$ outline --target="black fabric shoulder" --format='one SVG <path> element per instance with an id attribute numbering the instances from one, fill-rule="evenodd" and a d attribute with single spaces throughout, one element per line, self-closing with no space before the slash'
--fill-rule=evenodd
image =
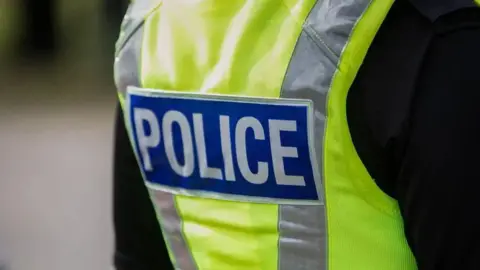
<path id="1" fill-rule="evenodd" d="M 480 27 L 480 7 L 476 7 L 472 8 L 463 8 L 447 14 L 439 18 L 434 22 L 433 26 L 434 30 L 438 36 L 443 36 L 449 34 L 454 31 L 461 30 L 470 29 L 474 29 Z"/>
<path id="2" fill-rule="evenodd" d="M 478 118 L 480 114 L 479 102 L 480 98 L 478 68 L 480 60 L 480 27 L 457 28 L 444 35 L 436 35 L 430 45 L 417 80 L 415 95 L 409 120 L 410 124 L 403 157 L 396 162 L 402 166 L 397 176 L 395 190 L 404 221 L 405 234 L 416 258 L 419 270 L 480 270 L 480 248 L 477 244 L 480 240 L 480 221 L 475 215 L 479 208 L 478 191 L 480 187 L 480 170 L 478 170 L 480 146 L 480 122 Z M 464 19 L 456 18 L 455 24 L 461 23 Z"/>
<path id="3" fill-rule="evenodd" d="M 417 10 L 432 22 L 434 22 L 441 17 L 454 12 L 467 8 L 478 7 L 473 0 L 408 0 Z"/>
<path id="4" fill-rule="evenodd" d="M 404 136 L 407 128 L 411 102 L 415 93 L 416 80 L 428 47 L 433 35 L 430 22 L 425 18 L 407 1 L 396 1 L 376 36 L 351 88 L 347 97 L 347 115 L 352 139 L 360 158 L 376 183 L 385 193 L 394 198 L 396 186 L 395 179 L 399 169 L 397 161 L 402 158 L 406 135 Z"/>

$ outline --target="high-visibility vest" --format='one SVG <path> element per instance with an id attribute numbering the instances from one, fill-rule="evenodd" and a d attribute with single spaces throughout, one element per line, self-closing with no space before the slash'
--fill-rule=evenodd
<path id="1" fill-rule="evenodd" d="M 126 122 L 137 157 L 141 160 L 142 172 L 175 268 L 185 270 L 255 270 L 405 270 L 416 269 L 416 263 L 407 243 L 397 202 L 379 189 L 362 163 L 352 142 L 347 122 L 346 99 L 350 87 L 378 30 L 394 1 L 389 0 L 173 0 L 137 0 L 131 6 L 125 17 L 117 47 L 115 73 L 119 99 L 126 115 Z M 252 112 L 277 108 L 255 109 L 255 105 L 268 107 L 272 99 L 310 101 L 312 131 L 310 149 L 315 192 L 303 189 L 297 199 L 296 192 L 274 193 L 271 197 L 247 199 L 243 196 L 229 196 L 238 191 L 208 193 L 201 189 L 185 189 L 153 183 L 149 178 L 155 166 L 168 166 L 168 162 L 145 161 L 146 149 L 139 149 L 138 134 L 131 119 L 132 107 L 128 100 L 132 98 L 143 104 L 135 93 L 146 92 L 146 99 L 158 92 L 164 95 L 165 89 L 172 101 L 179 97 L 195 98 L 198 102 L 210 95 L 214 95 L 213 104 L 223 97 L 231 103 L 232 113 L 238 113 L 245 104 L 253 104 Z M 258 181 L 254 193 L 261 197 L 272 190 L 261 188 L 263 181 Z M 227 169 L 218 168 L 218 178 L 209 181 L 227 181 Z M 155 143 L 173 136 L 172 126 Z M 275 153 L 293 158 L 301 152 L 284 154 L 285 147 Z M 192 133 L 192 127 L 178 120 L 179 126 Z M 312 204 L 298 199 L 304 195 L 314 199 Z M 188 181 L 193 170 L 184 174 L 179 181 Z M 182 162 L 196 154 L 186 151 Z M 265 133 L 255 133 L 255 139 L 265 139 Z M 258 168 L 251 168 L 250 176 L 261 170 L 258 162 Z M 190 133 L 180 139 L 194 141 Z M 247 175 L 231 171 L 231 181 L 237 175 Z M 222 106 L 211 105 L 212 111 Z M 235 97 L 245 100 L 237 104 Z M 283 196 L 292 200 L 277 200 Z M 299 104 L 288 107 L 304 108 Z M 147 89 L 139 90 L 128 86 Z M 254 151 L 253 146 L 246 151 Z"/>

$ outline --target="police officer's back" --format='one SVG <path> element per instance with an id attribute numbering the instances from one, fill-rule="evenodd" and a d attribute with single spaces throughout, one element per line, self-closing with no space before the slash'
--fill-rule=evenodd
<path id="1" fill-rule="evenodd" d="M 167 90 L 189 90 L 189 82 L 177 81 L 183 71 L 192 81 L 210 78 L 213 86 L 218 76 L 245 74 L 228 88 L 255 89 L 255 93 L 238 91 L 239 96 L 269 96 L 263 92 L 271 86 L 250 82 L 263 82 L 272 74 L 258 64 L 247 67 L 224 47 L 218 47 L 220 59 L 191 59 L 184 56 L 182 63 L 154 62 L 170 58 L 163 53 L 189 55 L 177 41 L 190 41 L 188 34 L 194 36 L 207 29 L 199 27 L 192 31 L 181 27 L 184 22 L 172 20 L 189 11 L 172 9 L 173 15 L 153 11 L 152 18 L 128 36 L 143 35 L 142 52 L 137 56 L 128 43 L 120 43 L 117 66 L 117 81 L 120 97 L 142 172 L 138 169 L 121 114 L 117 126 L 115 192 L 115 216 L 117 243 L 116 262 L 118 269 L 165 269 L 171 267 L 167 245 L 174 265 L 182 269 L 252 269 L 380 269 L 414 269 L 416 264 L 421 269 L 478 269 L 478 221 L 474 218 L 479 175 L 476 166 L 480 149 L 477 102 L 480 79 L 475 68 L 480 59 L 480 13 L 473 1 L 395 1 L 388 12 L 389 3 L 376 1 L 357 1 L 357 5 L 335 1 L 317 2 L 309 8 L 296 1 L 298 13 L 292 13 L 295 21 L 302 17 L 303 27 L 292 42 L 292 56 L 285 60 L 285 74 L 279 79 L 280 97 L 311 100 L 313 105 L 287 99 L 281 104 L 271 100 L 221 97 L 209 98 L 200 94 L 187 95 L 178 93 L 132 89 L 127 91 L 126 85 Z M 269 23 L 284 23 L 282 30 L 293 34 L 296 23 L 278 19 L 286 14 L 279 8 Z M 177 23 L 183 32 L 169 32 L 160 21 L 165 18 Z M 202 164 L 200 160 L 212 161 L 211 155 L 215 150 L 222 155 L 223 164 Z M 175 138 L 192 143 L 191 152 L 173 144 Z M 125 67 L 138 65 L 147 73 L 135 76 Z M 270 44 L 272 51 L 288 50 L 281 46 L 287 37 Z M 202 64 L 209 61 L 221 64 L 202 74 Z M 273 176 L 262 179 L 260 174 L 262 163 Z M 252 57 L 259 53 L 254 39 L 244 41 L 252 46 Z M 214 141 L 203 138 L 204 150 L 198 136 L 210 131 Z M 301 176 L 304 182 L 281 182 L 291 176 Z M 174 74 L 168 74 L 169 66 L 186 65 Z M 279 131 L 303 133 L 290 139 Z M 165 37 L 170 37 L 175 47 L 164 47 Z M 282 157 L 283 171 L 278 171 L 277 156 Z M 371 43 L 360 40 L 358 31 L 367 39 L 375 37 Z M 259 29 L 269 28 L 259 20 L 254 26 Z M 190 157 L 199 170 L 186 166 Z M 373 11 L 387 14 L 384 20 L 375 15 Z M 370 32 L 379 21 L 379 33 Z M 222 91 L 204 85 L 206 91 Z M 358 60 L 363 50 L 367 53 L 365 59 Z M 263 11 L 252 8 L 250 13 L 259 14 Z M 225 42 L 233 47 L 245 44 Z M 241 167 L 242 158 L 250 167 Z M 227 235 L 222 244 L 218 235 Z M 235 66 L 221 65 L 227 63 L 242 63 Z M 201 184 L 184 184 L 194 180 Z M 269 38 L 258 34 L 258 40 Z M 279 67 L 269 66 L 273 73 Z M 212 7 L 211 16 L 218 16 Z M 208 114 L 224 116 L 209 118 Z M 149 193 L 142 180 L 143 173 Z M 238 140 L 239 134 L 248 139 Z M 166 241 L 161 235 L 160 222 Z M 289 163 L 296 158 L 302 162 Z"/>

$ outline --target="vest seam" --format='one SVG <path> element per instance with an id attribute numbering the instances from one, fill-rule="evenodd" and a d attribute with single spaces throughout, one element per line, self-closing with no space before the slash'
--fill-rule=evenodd
<path id="1" fill-rule="evenodd" d="M 297 49 L 302 33 L 304 33 L 308 36 L 309 36 L 305 30 L 305 28 L 307 25 L 307 21 L 309 17 L 312 13 L 315 7 L 319 0 L 315 0 L 315 3 L 313 3 L 311 8 L 306 17 L 305 18 L 304 22 L 302 23 L 302 27 L 300 32 L 295 43 L 295 45 L 293 49 L 287 66 L 284 73 L 282 82 L 280 86 L 279 97 L 281 97 L 284 93 L 284 86 L 288 72 L 292 63 L 292 60 Z M 284 0 L 282 0 L 281 3 L 288 8 L 289 7 L 285 4 Z"/>
<path id="2" fill-rule="evenodd" d="M 334 63 L 338 61 L 340 57 L 340 55 L 338 55 L 330 48 L 313 27 L 309 24 L 304 24 L 303 31 L 314 43 L 320 50 L 325 51 L 325 50 L 329 53 L 326 55 L 330 56 L 328 58 Z"/>
<path id="3" fill-rule="evenodd" d="M 142 20 L 136 23 L 133 28 L 129 31 L 128 32 L 127 36 L 123 38 L 123 39 L 119 44 L 118 48 L 115 54 L 115 56 L 119 56 L 120 52 L 123 50 L 126 45 L 130 40 L 135 33 L 142 27 L 145 21 L 143 18 Z M 121 36 L 123 33 L 124 35 L 126 31 L 122 31 Z"/>

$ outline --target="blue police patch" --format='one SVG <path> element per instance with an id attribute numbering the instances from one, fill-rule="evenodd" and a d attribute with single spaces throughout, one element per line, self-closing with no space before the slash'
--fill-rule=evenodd
<path id="1" fill-rule="evenodd" d="M 316 204 L 320 202 L 317 188 L 321 185 L 315 157 L 313 141 L 313 109 L 310 101 L 301 100 L 272 99 L 196 94 L 142 89 L 130 87 L 127 94 L 125 111 L 131 137 L 143 175 L 149 187 L 179 194 L 220 199 L 275 203 Z"/>

